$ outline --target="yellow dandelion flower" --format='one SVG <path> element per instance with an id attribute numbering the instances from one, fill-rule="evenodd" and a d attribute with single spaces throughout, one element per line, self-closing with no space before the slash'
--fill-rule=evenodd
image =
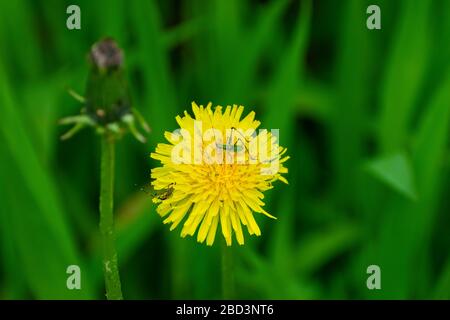
<path id="1" fill-rule="evenodd" d="M 194 118 L 185 111 L 183 117 L 177 116 L 176 120 L 181 128 L 171 133 L 165 131 L 165 137 L 169 143 L 158 144 L 155 152 L 150 154 L 152 158 L 160 161 L 162 166 L 151 170 L 152 186 L 156 192 L 153 196 L 153 201 L 158 204 L 157 211 L 160 216 L 165 217 L 164 224 L 171 223 L 170 231 L 174 229 L 184 220 L 180 237 L 193 236 L 198 228 L 197 239 L 201 243 L 206 240 L 206 245 L 212 245 L 219 225 L 228 246 L 232 245 L 232 234 L 234 233 L 238 243 L 244 245 L 243 224 L 247 229 L 249 234 L 259 236 L 261 232 L 254 218 L 254 213 L 260 213 L 272 218 L 277 219 L 264 210 L 263 192 L 271 188 L 274 181 L 279 180 L 287 184 L 287 180 L 281 174 L 287 173 L 287 168 L 282 164 L 290 158 L 284 155 L 287 149 L 278 145 L 278 130 L 256 130 L 261 123 L 255 119 L 255 112 L 250 112 L 245 118 L 240 119 L 245 107 L 239 106 L 227 106 L 223 112 L 221 105 L 211 109 L 211 103 L 204 107 L 193 102 L 192 107 Z"/>

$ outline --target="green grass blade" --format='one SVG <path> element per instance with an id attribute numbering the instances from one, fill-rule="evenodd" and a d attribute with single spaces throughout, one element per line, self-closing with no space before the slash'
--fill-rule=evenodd
<path id="1" fill-rule="evenodd" d="M 429 41 L 430 37 L 429 30 L 431 1 L 427 0 L 415 2 L 406 0 L 401 3 L 401 13 L 393 39 L 391 52 L 388 59 L 386 72 L 381 91 L 381 113 L 379 126 L 380 144 L 385 152 L 396 151 L 404 145 L 410 122 L 427 67 L 429 52 Z"/>
<path id="2" fill-rule="evenodd" d="M 28 190 L 30 198 L 25 201 L 18 201 L 16 215 L 12 215 L 14 219 L 16 237 L 20 237 L 19 250 L 23 259 L 27 259 L 25 268 L 28 268 L 27 279 L 33 286 L 34 293 L 40 298 L 58 298 L 68 296 L 88 297 L 90 294 L 87 283 L 84 291 L 68 291 L 65 285 L 65 270 L 69 264 L 83 264 L 75 245 L 74 239 L 65 217 L 54 186 L 48 174 L 48 169 L 41 164 L 32 145 L 20 116 L 20 107 L 14 103 L 3 73 L 0 68 L 0 83 L 2 83 L 0 91 L 0 102 L 2 106 L 2 116 L 0 120 L 1 133 L 6 143 L 6 149 L 11 158 L 18 173 L 25 189 L 18 189 L 17 184 L 16 189 L 20 193 Z M 55 259 L 54 269 L 43 265 L 43 251 L 47 254 L 49 259 Z M 46 287 L 33 281 L 44 281 L 50 276 L 49 283 Z M 41 238 L 42 241 L 34 241 L 32 237 Z M 56 275 L 58 275 L 59 283 L 54 283 Z M 32 207 L 30 203 L 34 203 L 37 207 Z M 35 271 L 41 274 L 36 276 Z"/>
<path id="3" fill-rule="evenodd" d="M 443 160 L 445 147 L 448 143 L 450 99 L 450 72 L 447 72 L 446 80 L 440 86 L 431 100 L 420 123 L 415 145 L 413 149 L 413 165 L 417 183 L 418 195 L 418 201 L 412 203 L 404 199 L 394 198 L 388 204 L 384 218 L 380 225 L 379 256 L 379 262 L 383 272 L 384 289 L 381 293 L 384 298 L 397 298 L 420 297 L 426 289 L 418 285 L 424 282 L 419 278 L 428 276 L 426 274 L 422 275 L 413 267 L 417 260 L 430 262 L 426 259 L 428 247 L 430 243 L 431 228 L 436 219 L 437 199 L 438 192 L 441 181 L 444 164 Z"/>
<path id="4" fill-rule="evenodd" d="M 417 200 L 417 193 L 413 173 L 412 165 L 409 157 L 402 153 L 397 153 L 387 156 L 381 157 L 370 162 L 367 166 L 368 170 L 373 176 L 400 193 L 412 200 Z"/>

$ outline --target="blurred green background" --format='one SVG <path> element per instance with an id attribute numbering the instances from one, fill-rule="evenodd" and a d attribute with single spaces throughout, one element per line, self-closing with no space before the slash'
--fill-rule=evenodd
<path id="1" fill-rule="evenodd" d="M 450 255 L 449 216 L 450 0 L 300 1 L 187 0 L 183 1 L 98 0 L 94 1 L 17 0 L 0 2 L 0 299 L 104 299 L 104 289 L 98 238 L 99 137 L 87 129 L 65 143 L 58 140 L 65 128 L 56 126 L 57 118 L 77 113 L 81 106 L 65 92 L 68 87 L 83 94 L 88 70 L 86 55 L 92 43 L 105 36 L 115 37 L 126 52 L 126 63 L 135 106 L 142 112 L 154 130 L 147 145 L 138 144 L 129 134 L 118 143 L 115 187 L 117 242 L 124 295 L 127 299 L 182 298 L 202 299 L 220 298 L 220 246 L 207 247 L 190 238 L 179 239 L 179 228 L 171 233 L 158 216 L 148 195 L 139 189 L 149 181 L 150 169 L 158 164 L 148 157 L 165 130 L 176 129 L 175 116 L 190 107 L 190 102 L 222 104 L 243 104 L 248 112 L 254 109 L 265 128 L 279 128 L 281 144 L 289 148 L 289 187 L 279 184 L 266 194 L 268 211 L 279 217 L 276 222 L 257 214 L 263 235 L 257 238 L 247 236 L 244 247 L 235 247 L 237 298 L 315 299 L 450 298 Z M 82 291 L 66 289 L 66 267 L 73 264 L 82 266 Z M 371 3 L 381 7 L 382 30 L 366 29 L 366 8 Z M 66 7 L 77 3 L 81 9 L 81 30 L 66 29 Z M 382 290 L 368 290 L 366 268 L 373 264 L 380 265 Z"/>

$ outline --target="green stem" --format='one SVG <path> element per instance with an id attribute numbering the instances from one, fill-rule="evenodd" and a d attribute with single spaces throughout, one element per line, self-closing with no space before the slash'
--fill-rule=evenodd
<path id="1" fill-rule="evenodd" d="M 234 277 L 233 258 L 233 254 L 232 247 L 228 247 L 224 241 L 222 241 L 222 249 L 221 247 L 222 255 L 222 291 L 223 299 L 235 299 Z"/>
<path id="2" fill-rule="evenodd" d="M 111 134 L 105 133 L 101 139 L 101 160 L 100 203 L 99 207 L 100 211 L 100 230 L 103 248 L 103 267 L 106 291 L 106 296 L 108 300 L 119 300 L 123 299 L 120 280 L 117 255 L 115 247 L 115 239 L 113 215 L 113 200 L 114 178 L 115 148 L 114 139 Z"/>

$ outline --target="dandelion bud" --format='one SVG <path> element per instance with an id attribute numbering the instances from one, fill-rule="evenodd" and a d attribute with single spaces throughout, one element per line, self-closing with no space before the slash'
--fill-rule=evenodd
<path id="1" fill-rule="evenodd" d="M 86 126 L 92 126 L 96 128 L 97 132 L 102 134 L 106 132 L 119 136 L 128 130 L 138 141 L 142 142 L 146 141 L 145 137 L 139 132 L 135 124 L 136 121 L 146 132 L 150 132 L 150 128 L 138 111 L 132 107 L 128 84 L 123 66 L 124 60 L 124 55 L 122 50 L 112 38 L 106 38 L 99 41 L 92 46 L 89 55 L 91 66 L 87 82 L 85 95 L 84 97 L 71 90 L 69 92 L 75 99 L 83 104 L 82 114 L 69 117 L 60 120 L 60 124 L 74 124 L 74 127 L 60 138 L 64 140 L 69 138 Z"/>
<path id="2" fill-rule="evenodd" d="M 122 49 L 118 47 L 117 43 L 111 38 L 106 38 L 94 44 L 90 52 L 90 58 L 93 65 L 100 69 L 109 69 L 118 68 L 122 66 L 123 62 L 123 53 Z"/>
<path id="3" fill-rule="evenodd" d="M 105 125 L 120 121 L 123 116 L 131 113 L 131 101 L 128 87 L 123 68 L 123 53 L 114 40 L 108 38 L 95 43 L 92 47 L 90 54 L 90 58 L 92 65 L 89 76 L 86 89 L 86 105 L 87 113 L 93 118 L 95 122 L 101 125 Z"/>

